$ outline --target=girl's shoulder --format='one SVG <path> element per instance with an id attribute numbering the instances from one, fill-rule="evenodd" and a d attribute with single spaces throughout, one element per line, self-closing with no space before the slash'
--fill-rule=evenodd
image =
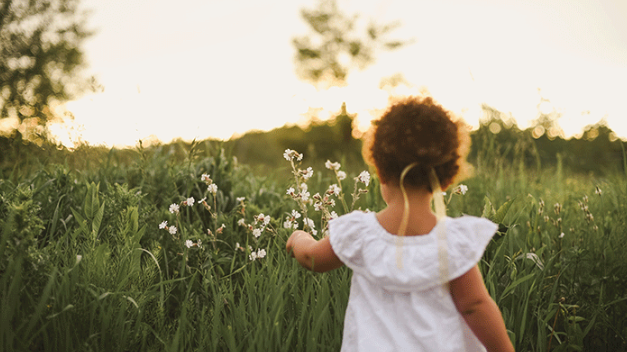
<path id="1" fill-rule="evenodd" d="M 495 233 L 498 228 L 496 224 L 485 218 L 467 215 L 455 218 L 445 217 L 427 234 L 418 236 L 410 236 L 403 238 L 403 241 L 410 245 L 415 244 L 423 244 L 430 241 L 429 239 L 441 233 L 443 230 L 451 245 L 458 242 L 464 243 L 468 240 L 484 239 L 481 242 L 491 238 Z M 398 236 L 387 232 L 378 221 L 375 212 L 353 211 L 330 221 L 330 233 L 335 236 L 352 237 L 351 240 L 358 240 L 354 237 L 365 238 L 369 236 L 373 236 L 387 242 L 398 243 Z"/>
<path id="2" fill-rule="evenodd" d="M 375 213 L 354 212 L 330 221 L 329 239 L 333 250 L 343 263 L 356 272 L 389 289 L 398 290 L 414 290 L 418 287 L 426 289 L 440 282 L 440 264 L 446 264 L 449 280 L 459 277 L 476 265 L 497 229 L 497 225 L 487 219 L 471 216 L 464 216 L 457 218 L 444 218 L 427 234 L 418 236 L 402 237 L 387 233 L 378 223 Z M 398 260 L 402 260 L 401 270 Z"/>

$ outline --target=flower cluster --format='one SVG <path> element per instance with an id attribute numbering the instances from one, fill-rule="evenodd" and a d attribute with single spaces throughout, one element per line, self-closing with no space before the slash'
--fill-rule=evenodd
<path id="1" fill-rule="evenodd" d="M 325 163 L 326 168 L 334 171 L 339 181 L 343 180 L 347 177 L 345 172 L 340 170 L 341 166 L 339 162 L 332 162 L 328 159 Z"/>
<path id="2" fill-rule="evenodd" d="M 252 252 L 249 255 L 249 257 L 250 261 L 254 261 L 257 259 L 261 259 L 265 257 L 266 255 L 266 250 L 264 249 L 259 249 L 255 252 L 256 251 L 253 251 L 252 247 L 249 246 L 249 250 Z"/>
<path id="3" fill-rule="evenodd" d="M 313 176 L 313 170 L 310 166 L 306 170 L 298 169 L 294 161 L 301 161 L 304 155 L 292 150 L 287 149 L 283 155 L 286 160 L 290 161 L 294 177 L 295 185 L 288 188 L 286 194 L 296 201 L 300 208 L 300 211 L 294 210 L 286 216 L 283 227 L 289 229 L 298 229 L 299 225 L 298 220 L 302 213 L 303 223 L 303 229 L 314 235 L 318 233 L 314 220 L 307 215 L 308 207 L 311 205 L 316 212 L 321 212 L 321 225 L 322 233 L 328 234 L 328 222 L 332 219 L 337 218 L 338 214 L 332 210 L 336 205 L 336 200 L 341 202 L 345 212 L 349 212 L 349 208 L 345 202 L 342 181 L 346 179 L 346 173 L 341 170 L 341 164 L 338 162 L 333 162 L 328 159 L 325 163 L 325 167 L 334 172 L 337 182 L 329 186 L 325 192 L 321 193 L 315 193 L 312 197 L 305 182 Z M 368 188 L 371 178 L 371 176 L 368 171 L 364 171 L 354 178 L 354 191 L 352 194 L 353 202 L 350 209 L 354 208 L 356 202 L 361 194 L 368 192 L 367 188 L 360 188 L 359 185 L 363 184 Z"/>
<path id="4" fill-rule="evenodd" d="M 317 235 L 317 231 L 315 228 L 315 224 L 313 220 L 309 218 L 304 218 L 303 220 L 304 226 L 309 228 L 311 232 L 312 235 Z"/>
<path id="5" fill-rule="evenodd" d="M 584 195 L 582 201 L 578 201 L 578 204 L 580 208 L 584 213 L 585 218 L 588 223 L 594 221 L 594 217 L 590 211 L 588 207 L 588 197 Z"/>
<path id="6" fill-rule="evenodd" d="M 208 174 L 202 174 L 201 177 L 201 181 L 205 183 L 206 184 L 208 188 L 207 189 L 211 194 L 216 195 L 218 188 L 217 186 L 210 177 L 210 175 Z"/>
<path id="7" fill-rule="evenodd" d="M 159 224 L 159 229 L 164 229 L 168 231 L 171 235 L 175 235 L 176 234 L 178 230 L 177 230 L 176 226 L 168 226 L 168 222 L 166 221 L 164 221 Z"/>
<path id="8" fill-rule="evenodd" d="M 195 247 L 202 248 L 202 241 L 200 239 L 195 243 L 189 239 L 185 241 L 185 246 L 188 248 Z"/>
<path id="9" fill-rule="evenodd" d="M 203 207 L 209 211 L 211 211 L 211 206 L 208 205 L 206 201 L 206 197 L 198 201 L 196 201 L 194 197 L 189 197 L 179 203 L 174 203 L 169 206 L 169 213 L 177 215 L 177 221 L 182 207 L 191 207 L 197 204 Z M 208 185 L 208 192 L 215 194 L 217 191 L 217 187 L 213 182 L 209 174 L 201 174 L 201 181 Z M 159 224 L 159 229 L 167 230 L 172 236 L 176 235 L 179 231 L 176 226 L 169 226 L 167 219 Z M 184 243 L 187 248 L 195 247 L 202 248 L 202 241 L 199 239 L 196 243 L 189 239 L 188 238 Z M 215 231 L 219 234 L 223 232 L 225 226 L 223 223 L 222 226 Z M 212 236 L 213 235 L 210 229 L 207 229 L 208 235 Z M 215 217 L 217 215 L 211 214 Z M 214 198 L 214 204 L 215 202 L 215 196 Z"/>
<path id="10" fill-rule="evenodd" d="M 261 234 L 265 231 L 271 220 L 271 217 L 262 213 L 253 217 L 255 225 L 259 225 L 259 227 L 253 229 L 253 234 L 255 238 L 259 238 Z"/>
<path id="11" fill-rule="evenodd" d="M 303 154 L 301 154 L 295 151 L 290 149 L 286 149 L 283 155 L 284 158 L 288 161 L 292 161 L 296 158 L 297 161 L 301 161 L 303 157 Z"/>
<path id="12" fill-rule="evenodd" d="M 368 190 L 363 188 L 359 188 L 358 185 L 359 183 L 363 183 L 367 188 L 370 182 L 370 176 L 369 172 L 365 171 L 363 171 L 356 177 L 355 178 L 354 191 L 351 195 L 353 199 L 352 203 L 351 208 L 354 208 L 356 201 L 359 199 L 360 195 L 368 192 Z"/>
<path id="13" fill-rule="evenodd" d="M 559 203 L 555 203 L 554 207 L 554 211 L 556 215 L 559 215 L 561 211 L 562 207 L 560 203 L 558 202 Z"/>
<path id="14" fill-rule="evenodd" d="M 197 200 L 192 197 L 187 198 L 180 202 L 171 204 L 168 209 L 170 213 L 176 216 L 176 222 L 179 227 L 168 224 L 168 219 L 159 224 L 159 228 L 168 231 L 180 245 L 182 248 L 193 249 L 191 248 L 204 249 L 205 245 L 203 241 L 211 245 L 214 251 L 219 250 L 217 246 L 220 242 L 224 242 L 217 237 L 225 232 L 227 226 L 223 223 L 218 227 L 218 221 L 219 217 L 217 203 L 217 198 L 218 187 L 211 178 L 209 174 L 203 173 L 199 178 L 207 187 L 204 198 Z M 206 229 L 206 236 L 201 239 L 189 238 L 186 234 L 185 227 L 180 226 L 181 217 L 179 215 L 183 207 L 191 207 L 197 205 L 205 208 L 211 215 L 213 219 L 209 228 Z M 252 234 L 253 246 L 259 247 L 259 239 L 264 232 L 276 232 L 271 226 L 271 217 L 262 213 L 255 215 L 250 223 L 246 223 L 246 210 L 245 197 L 237 197 L 235 200 L 238 205 L 238 212 L 243 216 L 238 220 L 238 225 L 244 227 L 247 234 Z M 235 247 L 235 251 L 241 251 L 247 254 L 250 261 L 254 261 L 265 257 L 267 253 L 265 248 L 260 248 L 254 249 L 250 246 L 246 249 L 236 242 Z M 307 190 L 307 185 L 303 183 L 299 188 L 300 199 L 309 197 Z M 301 179 L 307 179 L 313 175 L 313 169 L 310 168 L 301 172 Z M 288 152 L 287 155 L 298 160 L 302 159 L 302 155 L 295 152 Z M 211 207 L 207 202 L 207 196 L 214 199 Z M 190 260 L 191 256 L 184 260 Z"/>
<path id="15" fill-rule="evenodd" d="M 310 201 L 310 194 L 308 191 L 308 187 L 306 183 L 302 183 L 298 186 L 299 190 L 297 191 L 292 187 L 288 188 L 287 192 L 286 194 L 291 196 L 294 200 L 301 201 L 307 203 L 311 202 Z"/>
<path id="16" fill-rule="evenodd" d="M 301 214 L 297 211 L 296 210 L 292 210 L 291 214 L 288 214 L 287 218 L 283 224 L 284 228 L 291 229 L 298 229 L 298 223 L 296 219 L 300 218 Z"/>

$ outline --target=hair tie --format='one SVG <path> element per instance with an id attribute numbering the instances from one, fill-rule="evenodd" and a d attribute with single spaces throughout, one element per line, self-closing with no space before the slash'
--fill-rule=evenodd
<path id="1" fill-rule="evenodd" d="M 404 206 L 402 218 L 401 222 L 397 236 L 397 253 L 396 257 L 397 261 L 397 267 L 402 270 L 402 242 L 408 225 L 409 211 L 409 202 L 407 194 L 404 187 L 404 179 L 408 171 L 419 164 L 415 162 L 405 167 L 401 174 L 400 179 L 400 187 L 403 197 L 404 202 Z"/>
<path id="2" fill-rule="evenodd" d="M 437 231 L 438 255 L 439 262 L 440 280 L 441 285 L 445 288 L 448 286 L 448 250 L 446 234 L 445 221 L 443 221 L 446 215 L 446 209 L 443 194 L 435 169 L 431 168 L 430 179 L 433 192 L 434 205 L 435 209 Z"/>

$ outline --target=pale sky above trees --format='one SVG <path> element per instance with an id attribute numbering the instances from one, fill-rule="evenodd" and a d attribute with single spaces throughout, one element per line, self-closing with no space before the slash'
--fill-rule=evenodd
<path id="1" fill-rule="evenodd" d="M 522 129 L 542 111 L 556 111 L 562 115 L 559 121 L 567 137 L 581 132 L 582 128 L 605 118 L 611 128 L 623 138 L 627 138 L 627 108 L 623 102 L 627 86 L 627 3 L 620 0 L 526 1 L 504 0 L 452 1 L 338 0 L 339 8 L 349 14 L 359 14 L 357 23 L 364 27 L 371 21 L 382 23 L 400 21 L 402 25 L 390 35 L 395 38 L 415 40 L 412 44 L 395 51 L 380 53 L 375 63 L 364 70 L 350 71 L 345 87 L 320 90 L 298 79 L 295 71 L 292 38 L 309 33 L 300 16 L 300 8 L 314 8 L 318 2 L 311 0 L 226 1 L 184 0 L 175 2 L 160 0 L 83 0 L 83 7 L 92 11 L 88 24 L 97 32 L 84 46 L 89 74 L 95 74 L 105 91 L 91 94 L 67 105 L 75 116 L 74 127 L 91 144 L 134 145 L 138 139 L 157 138 L 164 142 L 180 137 L 184 139 L 227 138 L 251 129 L 267 129 L 304 121 L 313 110 L 322 118 L 339 111 L 342 102 L 346 102 L 349 113 L 356 113 L 360 127 L 365 128 L 378 110 L 385 108 L 390 94 L 413 94 L 427 90 L 441 103 L 476 126 L 481 115 L 481 104 L 485 103 L 513 116 Z M 379 88 L 381 79 L 401 73 L 405 83 L 392 90 Z M 542 97 L 550 101 L 539 106 Z"/>

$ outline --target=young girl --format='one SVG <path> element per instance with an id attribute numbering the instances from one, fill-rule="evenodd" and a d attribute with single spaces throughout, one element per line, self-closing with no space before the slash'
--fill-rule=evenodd
<path id="1" fill-rule="evenodd" d="M 381 185 L 381 192 L 387 207 L 377 213 L 353 212 L 330 221 L 328 236 L 318 241 L 305 231 L 295 231 L 287 241 L 287 249 L 305 268 L 318 272 L 325 272 L 345 265 L 353 270 L 350 295 L 345 316 L 342 351 L 496 351 L 514 351 L 499 310 L 487 291 L 477 264 L 498 226 L 486 219 L 468 216 L 453 219 L 438 215 L 444 213 L 440 185 L 445 189 L 458 179 L 466 165 L 465 158 L 469 145 L 469 139 L 462 121 L 452 121 L 450 114 L 430 98 L 409 98 L 390 106 L 381 119 L 374 123 L 363 149 L 365 160 L 376 169 Z M 436 214 L 431 209 L 431 201 L 435 196 Z"/>

